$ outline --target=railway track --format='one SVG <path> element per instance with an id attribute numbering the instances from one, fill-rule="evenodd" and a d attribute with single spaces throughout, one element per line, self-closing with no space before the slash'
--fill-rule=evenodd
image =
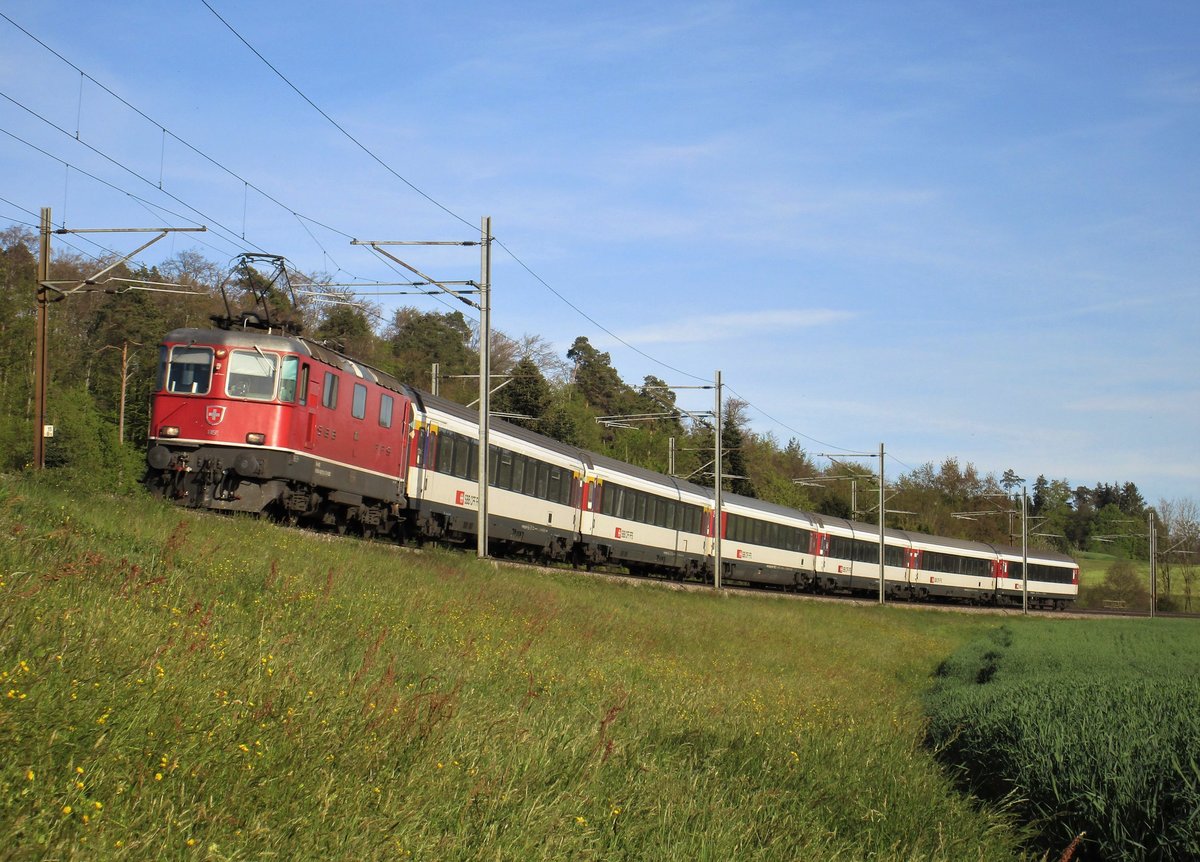
<path id="1" fill-rule="evenodd" d="M 525 560 L 489 557 L 488 562 L 497 567 L 526 569 L 553 574 L 563 574 L 602 579 L 618 583 L 689 592 L 713 592 L 713 586 L 692 581 L 676 581 L 668 578 L 633 574 L 615 569 L 598 567 L 590 569 L 559 564 L 547 565 Z M 804 602 L 832 602 L 864 607 L 879 605 L 877 598 L 843 593 L 823 594 L 741 584 L 722 585 L 721 594 L 725 596 L 742 596 Z M 893 600 L 885 602 L 888 606 L 917 611 L 986 615 L 1002 617 L 1026 616 L 1021 608 L 933 600 L 922 602 Z M 1030 609 L 1029 615 L 1053 619 L 1150 618 L 1149 610 L 1130 608 L 1077 608 L 1061 611 Z M 424 547 L 398 544 L 380 539 L 365 539 L 359 536 L 318 530 L 278 523 L 278 529 L 294 531 L 329 542 L 370 542 L 377 547 L 390 549 L 398 553 L 421 555 L 428 550 Z M 1168 618 L 1200 619 L 1200 613 L 1160 612 L 1154 616 Z M 229 517 L 221 513 L 197 509 L 191 511 L 205 517 Z M 459 550 L 465 557 L 468 552 L 456 545 L 439 545 L 440 549 Z"/>

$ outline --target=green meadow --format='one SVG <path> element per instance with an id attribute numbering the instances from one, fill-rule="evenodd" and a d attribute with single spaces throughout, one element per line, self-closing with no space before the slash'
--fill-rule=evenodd
<path id="1" fill-rule="evenodd" d="M 1041 847 L 1025 843 L 1037 832 L 1010 806 L 971 797 L 928 745 L 924 698 L 945 658 L 1005 623 L 1017 630 L 1052 628 L 1058 622 L 680 590 L 658 585 L 492 564 L 452 550 L 419 551 L 281 529 L 265 522 L 180 511 L 138 495 L 104 497 L 8 477 L 0 480 L 0 853 L 5 859 L 424 859 L 933 860 L 1057 858 L 1067 842 Z"/>

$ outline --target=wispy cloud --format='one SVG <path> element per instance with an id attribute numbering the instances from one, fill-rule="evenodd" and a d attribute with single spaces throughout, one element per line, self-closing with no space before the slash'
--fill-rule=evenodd
<path id="1" fill-rule="evenodd" d="M 784 309 L 731 314 L 694 316 L 665 320 L 621 333 L 620 337 L 629 344 L 677 344 L 725 340 L 805 328 L 823 327 L 844 322 L 856 316 L 853 312 L 828 309 Z"/>
<path id="2" fill-rule="evenodd" d="M 1200 392 L 1174 392 L 1155 395 L 1122 395 L 1102 396 L 1078 399 L 1066 402 L 1063 406 L 1067 410 L 1079 412 L 1119 413 L 1129 413 L 1142 415 L 1183 414 L 1194 414 L 1200 401 Z"/>

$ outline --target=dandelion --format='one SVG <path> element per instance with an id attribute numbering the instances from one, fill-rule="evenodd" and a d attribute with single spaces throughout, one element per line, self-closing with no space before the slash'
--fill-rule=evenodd
<path id="1" fill-rule="evenodd" d="M 26 779 L 32 782 L 35 778 L 35 773 L 32 769 L 28 769 L 26 773 Z"/>
<path id="2" fill-rule="evenodd" d="M 62 815 L 70 815 L 73 810 L 72 806 L 66 804 L 62 809 Z"/>
<path id="3" fill-rule="evenodd" d="M 76 774 L 80 775 L 84 774 L 85 770 L 82 766 L 77 766 L 75 769 Z"/>
<path id="4" fill-rule="evenodd" d="M 93 804 L 94 809 L 98 811 L 103 808 L 103 804 L 99 801 L 95 801 L 91 804 Z"/>
<path id="5" fill-rule="evenodd" d="M 156 781 L 160 781 L 164 778 L 161 772 L 157 772 L 154 777 L 155 782 Z"/>
<path id="6" fill-rule="evenodd" d="M 582 816 L 576 816 L 575 820 L 576 824 L 582 827 L 586 826 L 588 822 L 586 818 Z"/>
<path id="7" fill-rule="evenodd" d="M 187 846 L 190 847 L 194 846 L 196 843 L 196 839 L 189 837 L 186 842 Z"/>

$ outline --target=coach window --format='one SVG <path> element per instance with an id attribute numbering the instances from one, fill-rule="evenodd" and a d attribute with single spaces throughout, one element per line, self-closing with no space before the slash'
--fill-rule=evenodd
<path id="1" fill-rule="evenodd" d="M 496 483 L 497 487 L 508 490 L 510 490 L 512 485 L 513 471 L 513 454 L 506 450 L 500 450 L 498 461 L 498 467 Z"/>
<path id="2" fill-rule="evenodd" d="M 511 483 L 508 487 L 515 492 L 520 493 L 524 493 L 524 477 L 526 465 L 526 461 L 525 456 L 515 453 L 512 456 L 512 478 Z"/>
<path id="3" fill-rule="evenodd" d="M 274 398 L 278 356 L 257 351 L 247 351 L 235 350 L 229 356 L 226 384 L 226 392 L 229 396 L 260 400 L 270 400 Z"/>
<path id="4" fill-rule="evenodd" d="M 437 435 L 437 440 L 434 471 L 439 473 L 450 474 L 452 470 L 456 433 L 442 429 Z"/>
<path id="5" fill-rule="evenodd" d="M 381 427 L 388 428 L 392 426 L 393 419 L 394 401 L 393 397 L 382 393 L 380 401 L 379 423 Z"/>
<path id="6" fill-rule="evenodd" d="M 607 516 L 620 515 L 620 502 L 621 486 L 610 483 L 596 486 L 602 490 L 600 501 L 600 513 Z"/>
<path id="7" fill-rule="evenodd" d="M 635 513 L 633 519 L 638 522 L 645 523 L 648 500 L 646 494 L 642 492 L 638 492 L 637 496 Z"/>
<path id="8" fill-rule="evenodd" d="M 470 446 L 466 438 L 456 435 L 453 460 L 453 467 L 452 471 L 453 475 L 459 478 L 467 478 L 469 474 Z"/>
<path id="9" fill-rule="evenodd" d="M 352 407 L 352 415 L 354 418 L 361 419 L 365 418 L 366 412 L 367 392 L 367 388 L 364 384 L 355 383 L 353 388 Z"/>
<path id="10" fill-rule="evenodd" d="M 335 409 L 338 401 L 338 376 L 332 372 L 327 371 L 324 375 L 324 382 L 322 396 L 322 403 L 324 407 L 331 409 Z"/>
<path id="11" fill-rule="evenodd" d="M 209 348 L 187 347 L 178 346 L 171 349 L 168 367 L 164 369 L 165 385 L 166 390 L 173 393 L 200 394 L 207 394 L 209 390 L 213 360 L 213 351 Z"/>

